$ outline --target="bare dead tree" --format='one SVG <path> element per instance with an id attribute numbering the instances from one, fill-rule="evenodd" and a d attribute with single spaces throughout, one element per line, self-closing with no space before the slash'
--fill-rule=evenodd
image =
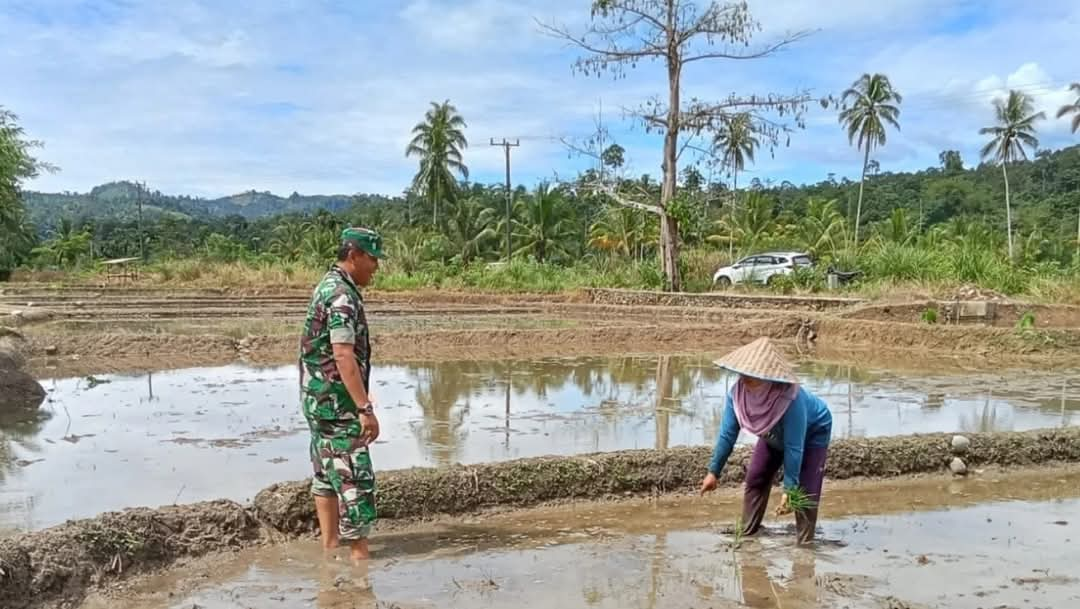
<path id="1" fill-rule="evenodd" d="M 755 131 L 766 139 L 772 150 L 792 128 L 781 120 L 790 119 L 800 128 L 804 127 L 802 115 L 812 98 L 806 91 L 789 94 L 743 95 L 733 94 L 722 100 L 682 99 L 681 85 L 684 68 L 691 64 L 708 60 L 748 60 L 768 57 L 810 34 L 804 31 L 788 34 L 763 46 L 753 47 L 750 41 L 762 28 L 751 16 L 746 3 L 710 1 L 703 6 L 690 0 L 593 0 L 590 27 L 580 34 L 572 33 L 563 26 L 539 23 L 544 32 L 585 52 L 574 64 L 575 69 L 585 75 L 608 73 L 618 78 L 643 61 L 658 61 L 666 67 L 668 88 L 666 99 L 656 98 L 647 101 L 631 113 L 644 124 L 647 131 L 661 133 L 664 139 L 660 201 L 643 201 L 621 190 L 619 183 L 604 181 L 591 184 L 594 191 L 604 193 L 619 204 L 656 213 L 660 218 L 661 263 L 668 290 L 678 291 L 681 287 L 678 265 L 679 232 L 677 220 L 669 213 L 676 194 L 679 159 L 699 136 L 712 132 L 731 114 L 745 113 L 752 117 Z"/>

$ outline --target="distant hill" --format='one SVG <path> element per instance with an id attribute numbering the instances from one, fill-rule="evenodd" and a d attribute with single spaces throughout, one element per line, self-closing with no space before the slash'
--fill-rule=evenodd
<path id="1" fill-rule="evenodd" d="M 239 216 L 252 220 L 288 213 L 309 213 L 324 209 L 335 213 L 347 210 L 355 203 L 388 201 L 388 198 L 376 195 L 316 195 L 306 196 L 295 193 L 288 197 L 281 197 L 271 193 L 252 191 L 215 199 L 207 199 L 167 195 L 157 191 L 145 191 L 142 196 L 143 218 L 151 220 L 167 216 L 205 219 Z M 53 193 L 25 192 L 23 198 L 32 221 L 39 227 L 53 226 L 63 217 L 78 223 L 85 220 L 100 220 L 131 221 L 138 217 L 139 188 L 132 182 L 119 181 L 97 186 L 88 193 Z"/>

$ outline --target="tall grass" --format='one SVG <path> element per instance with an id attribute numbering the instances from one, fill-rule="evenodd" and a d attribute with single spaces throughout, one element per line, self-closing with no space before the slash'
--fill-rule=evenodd
<path id="1" fill-rule="evenodd" d="M 1080 304 L 1080 266 L 1063 267 L 1046 261 L 1021 261 L 1013 263 L 989 249 L 962 243 L 944 243 L 935 247 L 875 242 L 862 247 L 858 254 L 840 251 L 835 258 L 819 260 L 815 266 L 778 280 L 770 287 L 739 285 L 734 290 L 793 294 L 826 293 L 826 268 L 832 263 L 842 270 L 862 270 L 863 276 L 839 292 L 872 298 L 893 297 L 936 298 L 954 294 L 960 285 L 971 285 L 1037 301 Z M 408 291 L 431 289 L 550 293 L 593 287 L 657 290 L 664 284 L 656 258 L 637 260 L 604 255 L 586 257 L 568 265 L 555 265 L 518 257 L 508 264 L 479 262 L 468 264 L 410 260 L 408 264 L 389 258 L 375 277 L 374 288 L 389 291 Z M 154 261 L 142 269 L 140 284 L 204 288 L 309 289 L 325 272 L 331 261 L 283 261 L 270 256 L 253 256 L 229 262 L 192 258 Z M 730 263 L 727 252 L 711 248 L 687 248 L 679 256 L 685 291 L 699 292 L 713 290 L 712 275 L 717 268 Z M 15 280 L 63 284 L 104 282 L 103 269 L 19 273 Z"/>

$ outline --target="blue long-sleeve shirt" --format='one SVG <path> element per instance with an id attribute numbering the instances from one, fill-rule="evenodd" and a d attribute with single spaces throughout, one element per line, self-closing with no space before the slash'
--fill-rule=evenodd
<path id="1" fill-rule="evenodd" d="M 784 488 L 791 489 L 798 486 L 804 451 L 805 447 L 827 447 L 831 439 L 832 415 L 825 402 L 800 386 L 796 396 L 785 413 L 773 428 L 763 437 L 773 450 L 783 450 Z M 718 476 L 725 465 L 732 452 L 741 428 L 734 410 L 732 392 L 727 394 L 724 412 L 709 471 Z"/>

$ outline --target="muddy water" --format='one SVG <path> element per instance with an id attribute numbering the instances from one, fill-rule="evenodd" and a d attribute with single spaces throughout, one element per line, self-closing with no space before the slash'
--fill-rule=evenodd
<path id="1" fill-rule="evenodd" d="M 227 497 L 243 501 L 273 482 L 307 477 L 306 425 L 298 411 L 296 369 L 292 366 L 259 369 L 231 366 L 181 370 L 137 376 L 47 379 L 42 383 L 51 392 L 41 415 L 19 420 L 0 420 L 0 530 L 34 529 L 112 509 Z M 541 455 L 712 443 L 730 378 L 703 357 L 646 358 L 593 358 L 506 362 L 462 362 L 377 366 L 373 386 L 383 432 L 373 453 L 377 469 L 499 460 Z M 1016 430 L 1073 424 L 1080 419 L 1080 396 L 1064 382 L 1076 374 L 1019 372 L 908 376 L 881 370 L 862 370 L 807 362 L 799 368 L 804 383 L 832 405 L 836 436 L 875 436 L 914 432 Z"/>
<path id="2" fill-rule="evenodd" d="M 539 509 L 378 536 L 373 541 L 375 560 L 363 570 L 323 559 L 312 540 L 250 550 L 231 558 L 186 567 L 141 582 L 123 594 L 91 598 L 83 609 L 224 609 L 260 607 L 339 609 L 361 607 L 474 607 L 509 608 L 622 607 L 883 608 L 946 607 L 960 609 L 999 607 L 1069 607 L 1080 601 L 1080 581 L 1072 567 L 1080 557 L 1076 543 L 1080 500 L 1047 498 L 1080 493 L 1080 470 L 988 475 L 960 482 L 941 478 L 872 483 L 838 482 L 826 497 L 817 545 L 810 549 L 794 549 L 787 521 L 769 521 L 763 534 L 737 542 L 721 530 L 735 518 L 739 496 L 730 492 L 710 499 L 685 498 Z"/>

